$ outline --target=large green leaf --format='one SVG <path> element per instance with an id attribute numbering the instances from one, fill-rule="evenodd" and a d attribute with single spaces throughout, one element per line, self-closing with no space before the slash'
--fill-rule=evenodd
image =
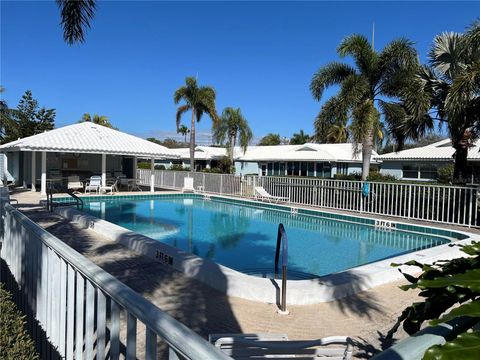
<path id="1" fill-rule="evenodd" d="M 440 319 L 434 320 L 431 323 L 432 325 L 436 325 L 440 323 L 448 321 L 456 317 L 461 316 L 480 317 L 480 300 L 475 300 L 475 301 L 468 303 L 462 305 L 454 309 Z"/>
<path id="2" fill-rule="evenodd" d="M 479 358 L 480 350 L 480 332 L 475 332 L 471 333 L 465 333 L 461 334 L 455 339 L 446 343 L 442 346 L 436 345 L 428 349 L 424 355 L 424 360 L 476 360 Z"/>
<path id="3" fill-rule="evenodd" d="M 431 280 L 420 279 L 418 282 L 419 287 L 424 288 L 440 288 L 450 286 L 456 286 L 469 289 L 475 292 L 480 292 L 480 269 L 473 269 L 461 274 L 454 275 L 449 277 L 441 277 Z"/>

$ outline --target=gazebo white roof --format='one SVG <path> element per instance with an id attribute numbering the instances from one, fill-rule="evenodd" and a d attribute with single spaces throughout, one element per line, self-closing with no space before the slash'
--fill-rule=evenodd
<path id="1" fill-rule="evenodd" d="M 42 133 L 14 141 L 0 146 L 0 151 L 35 151 L 58 152 L 83 153 L 105 154 L 116 155 L 125 155 L 154 158 L 175 158 L 180 156 L 176 151 L 135 136 L 116 130 L 89 122 L 82 122 L 58 128 Z"/>

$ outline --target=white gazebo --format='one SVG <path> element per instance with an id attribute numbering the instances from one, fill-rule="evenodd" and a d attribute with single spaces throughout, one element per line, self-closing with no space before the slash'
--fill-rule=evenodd
<path id="1" fill-rule="evenodd" d="M 154 160 L 159 159 L 180 157 L 175 151 L 141 138 L 90 122 L 84 122 L 66 126 L 11 142 L 0 146 L 0 150 L 4 155 L 4 173 L 10 174 L 20 186 L 21 183 L 25 187 L 31 186 L 32 191 L 36 191 L 36 186 L 38 170 L 37 164 L 40 159 L 40 189 L 42 194 L 46 194 L 47 175 L 59 177 L 64 177 L 75 174 L 84 176 L 100 174 L 102 179 L 102 186 L 106 186 L 107 172 L 113 175 L 122 173 L 136 178 L 137 158 L 149 159 L 151 164 L 151 192 L 154 192 Z"/>

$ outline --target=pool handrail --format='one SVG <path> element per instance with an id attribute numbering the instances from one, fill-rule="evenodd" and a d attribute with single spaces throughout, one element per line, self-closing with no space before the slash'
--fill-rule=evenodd
<path id="1" fill-rule="evenodd" d="M 278 227 L 276 247 L 274 266 L 274 275 L 276 280 L 278 273 L 278 267 L 280 251 L 280 245 L 282 248 L 282 291 L 281 298 L 282 296 L 281 305 L 281 309 L 280 309 L 282 313 L 287 313 L 286 304 L 287 280 L 287 274 L 288 252 L 288 238 L 283 224 L 281 222 Z"/>

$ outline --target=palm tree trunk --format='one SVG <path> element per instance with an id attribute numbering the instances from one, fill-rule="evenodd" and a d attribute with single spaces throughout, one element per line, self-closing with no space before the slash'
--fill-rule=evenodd
<path id="1" fill-rule="evenodd" d="M 234 162 L 234 156 L 235 140 L 235 136 L 231 136 L 230 146 L 231 146 L 230 152 L 229 156 L 230 155 L 231 166 L 233 166 Z"/>
<path id="2" fill-rule="evenodd" d="M 192 108 L 191 130 L 190 133 L 190 171 L 195 171 L 194 157 L 195 153 L 195 108 Z"/>
<path id="3" fill-rule="evenodd" d="M 467 178 L 467 170 L 468 168 L 467 163 L 468 149 L 466 146 L 462 146 L 461 144 L 456 145 L 458 146 L 454 146 L 455 150 L 454 161 L 455 159 L 454 166 L 454 179 L 459 180 L 463 180 Z"/>
<path id="4" fill-rule="evenodd" d="M 362 144 L 362 181 L 366 181 L 368 177 L 370 168 L 370 163 L 372 154 L 373 144 L 373 129 L 370 128 L 367 135 Z"/>

